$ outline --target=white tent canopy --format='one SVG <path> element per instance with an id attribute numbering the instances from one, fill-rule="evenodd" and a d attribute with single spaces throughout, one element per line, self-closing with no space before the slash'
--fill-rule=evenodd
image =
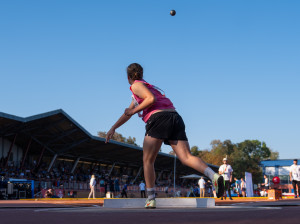
<path id="1" fill-rule="evenodd" d="M 200 176 L 196 174 L 190 174 L 192 175 L 183 176 L 179 178 L 190 179 L 199 179 L 203 176 Z"/>

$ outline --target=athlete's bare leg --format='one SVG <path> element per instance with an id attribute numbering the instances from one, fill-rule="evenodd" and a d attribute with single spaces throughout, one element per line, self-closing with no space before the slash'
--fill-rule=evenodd
<path id="1" fill-rule="evenodd" d="M 179 141 L 175 140 L 177 141 L 169 141 L 170 144 L 172 148 L 178 157 L 181 162 L 185 165 L 190 167 L 202 173 L 204 173 L 205 169 L 208 167 L 206 163 L 200 158 L 192 155 L 190 151 L 190 149 L 188 141 Z"/>
<path id="2" fill-rule="evenodd" d="M 159 139 L 151 137 L 152 136 L 145 136 L 143 146 L 143 161 L 144 175 L 147 189 L 148 188 L 154 188 L 155 184 L 155 178 L 156 180 L 154 165 L 155 160 L 160 149 L 163 141 Z"/>
<path id="3" fill-rule="evenodd" d="M 191 154 L 189 145 L 188 141 L 177 140 L 175 141 L 169 141 L 170 144 L 172 148 L 180 160 L 183 164 L 192 168 L 202 173 L 211 179 L 214 187 L 215 188 L 217 193 L 217 197 L 221 197 L 223 195 L 224 189 L 224 182 L 223 177 L 217 174 L 209 167 L 207 165 L 201 158 L 194 156 Z"/>

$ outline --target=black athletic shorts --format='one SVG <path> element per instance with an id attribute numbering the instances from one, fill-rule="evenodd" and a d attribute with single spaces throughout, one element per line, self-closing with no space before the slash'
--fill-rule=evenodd
<path id="1" fill-rule="evenodd" d="M 163 112 L 158 112 L 151 115 L 146 124 L 146 131 L 145 136 L 151 136 L 151 137 L 164 140 L 165 145 L 170 145 L 169 140 L 181 140 L 186 141 L 188 140 L 185 131 L 185 125 L 180 115 L 176 112 L 162 111 Z"/>

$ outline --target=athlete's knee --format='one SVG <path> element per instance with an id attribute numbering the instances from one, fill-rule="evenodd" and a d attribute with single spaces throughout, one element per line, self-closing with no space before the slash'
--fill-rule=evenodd
<path id="1" fill-rule="evenodd" d="M 154 165 L 155 159 L 152 158 L 147 156 L 143 156 L 143 164 L 146 165 Z"/>
<path id="2" fill-rule="evenodd" d="M 184 166 L 185 164 L 187 167 L 190 163 L 190 159 L 191 161 L 192 155 L 190 154 L 186 154 L 183 156 L 181 156 L 180 160 Z"/>

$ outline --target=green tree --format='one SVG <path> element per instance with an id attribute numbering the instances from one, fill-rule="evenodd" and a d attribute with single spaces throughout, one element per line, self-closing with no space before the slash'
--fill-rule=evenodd
<path id="1" fill-rule="evenodd" d="M 199 157 L 203 159 L 206 163 L 208 163 L 219 166 L 223 163 L 222 162 L 223 158 L 227 156 L 230 163 L 231 159 L 231 155 L 237 147 L 237 146 L 230 141 L 231 140 L 226 140 L 223 142 L 220 140 L 214 140 L 212 141 L 211 142 L 211 148 L 210 150 L 208 149 L 200 151 L 199 152 Z"/>
<path id="2" fill-rule="evenodd" d="M 271 152 L 271 153 L 268 159 L 273 160 L 277 160 L 279 157 L 279 152 L 270 150 Z"/>
<path id="3" fill-rule="evenodd" d="M 136 138 L 134 136 L 133 139 L 130 135 L 126 140 L 125 138 L 125 142 L 128 144 L 131 144 L 136 146 L 138 145 L 134 142 L 136 142 Z"/>
<path id="4" fill-rule="evenodd" d="M 199 154 L 199 150 L 198 146 L 192 146 L 190 152 L 191 150 L 191 154 L 195 156 L 198 156 Z"/>
<path id="5" fill-rule="evenodd" d="M 259 165 L 262 160 L 267 159 L 277 159 L 279 155 L 279 152 L 274 152 L 268 148 L 265 142 L 261 142 L 257 140 L 246 140 L 242 142 L 238 143 L 233 143 L 229 140 L 222 141 L 220 140 L 213 140 L 211 143 L 211 149 L 199 150 L 198 148 L 198 156 L 208 163 L 219 166 L 223 163 L 223 158 L 227 156 L 228 160 L 228 164 L 232 166 L 234 171 L 232 175 L 238 178 L 244 177 L 246 171 L 252 173 L 253 181 L 255 183 L 260 183 L 262 176 L 262 171 Z"/>
<path id="6" fill-rule="evenodd" d="M 253 181 L 253 183 L 258 183 L 261 181 L 262 175 L 262 171 L 259 165 L 262 160 L 267 158 L 270 157 L 271 153 L 270 149 L 267 146 L 265 142 L 261 142 L 257 140 L 246 140 L 240 143 L 237 143 L 237 147 L 234 151 L 231 157 L 232 159 L 232 165 L 234 172 L 233 174 L 238 178 L 244 177 L 244 172 L 248 172 L 252 173 Z"/>

